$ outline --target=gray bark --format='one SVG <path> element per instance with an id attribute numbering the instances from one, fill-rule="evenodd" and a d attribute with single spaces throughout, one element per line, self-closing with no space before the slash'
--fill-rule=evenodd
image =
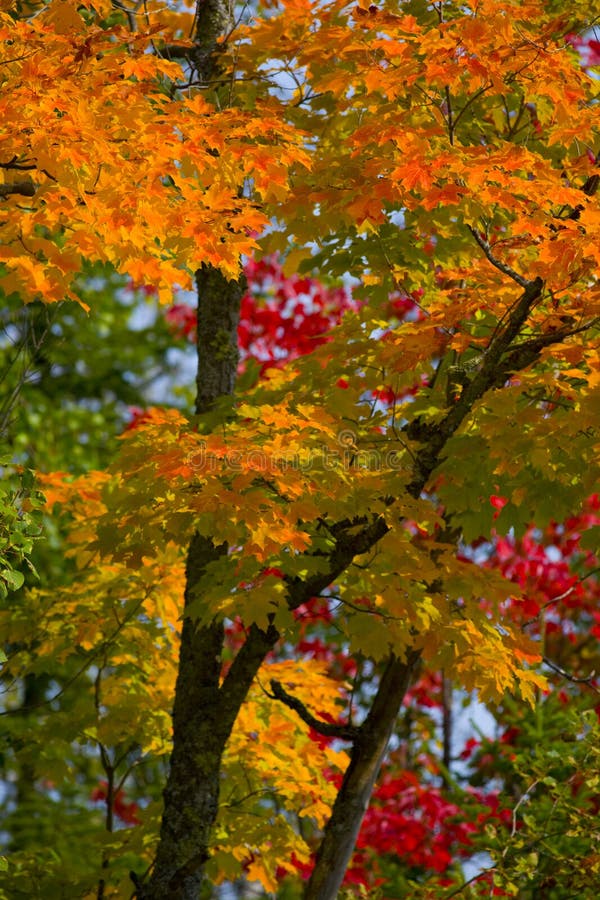
<path id="1" fill-rule="evenodd" d="M 164 793 L 164 808 L 158 848 L 150 881 L 144 886 L 137 884 L 137 896 L 147 900 L 197 900 L 202 882 L 203 866 L 209 856 L 210 839 L 218 808 L 222 754 L 240 706 L 229 701 L 231 690 L 220 686 L 224 632 L 222 620 L 201 627 L 186 613 L 196 594 L 196 588 L 208 564 L 227 552 L 226 544 L 216 545 L 207 537 L 195 533 L 189 546 L 186 569 L 186 583 L 179 665 L 173 712 L 173 746 L 167 783 Z M 233 391 L 237 362 L 237 327 L 243 287 L 241 281 L 227 281 L 220 271 L 203 265 L 196 277 L 198 292 L 197 337 L 198 360 L 196 412 L 200 414 L 208 411 L 220 397 Z M 241 688 L 247 691 L 266 652 L 271 648 L 276 636 L 256 629 L 250 635 L 259 652 L 252 657 L 247 651 L 244 657 L 247 665 L 236 667 Z"/>
<path id="2" fill-rule="evenodd" d="M 208 85 L 218 72 L 218 62 L 216 54 L 218 53 L 218 38 L 227 34 L 233 23 L 230 12 L 230 2 L 226 0 L 196 0 L 196 10 L 193 35 L 194 48 L 191 54 L 191 61 L 202 82 Z"/>
<path id="3" fill-rule="evenodd" d="M 317 854 L 315 866 L 305 889 L 304 900 L 336 900 L 351 857 L 362 821 L 369 804 L 374 785 L 394 727 L 399 710 L 419 660 L 419 652 L 410 651 L 404 661 L 392 654 L 389 659 L 371 708 L 354 741 L 350 761 Z"/>
<path id="4" fill-rule="evenodd" d="M 204 864 L 210 856 L 211 835 L 218 810 L 222 756 L 240 707 L 264 658 L 279 637 L 277 631 L 271 627 L 264 631 L 254 625 L 221 686 L 224 627 L 220 619 L 201 627 L 187 614 L 207 565 L 227 552 L 226 544 L 217 545 L 209 538 L 197 533 L 191 538 L 186 565 L 186 582 L 179 664 L 173 711 L 173 747 L 168 778 L 164 793 L 164 807 L 158 847 L 149 881 L 145 885 L 133 874 L 138 900 L 198 900 L 203 879 Z M 233 392 L 238 360 L 237 334 L 240 304 L 245 284 L 243 277 L 229 282 L 218 268 L 203 264 L 196 274 L 198 300 L 197 341 L 196 414 L 209 412 L 220 398 Z M 226 31 L 229 20 L 227 3 L 222 0 L 198 0 L 194 30 L 195 47 L 189 60 L 206 84 L 218 70 L 215 55 L 218 37 Z"/>
<path id="5" fill-rule="evenodd" d="M 209 411 L 219 398 L 232 393 L 234 389 L 238 359 L 238 342 L 237 338 L 240 304 L 245 284 L 243 276 L 237 281 L 227 281 L 220 271 L 212 266 L 203 264 L 196 274 L 196 281 L 198 300 L 197 329 L 197 346 L 198 360 L 196 382 L 197 387 L 196 402 L 196 412 L 200 414 Z"/>

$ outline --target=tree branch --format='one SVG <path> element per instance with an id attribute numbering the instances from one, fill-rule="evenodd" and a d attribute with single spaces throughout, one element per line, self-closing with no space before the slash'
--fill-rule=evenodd
<path id="1" fill-rule="evenodd" d="M 0 169 L 13 170 L 24 171 L 28 171 L 36 169 L 38 167 L 33 163 L 21 163 L 17 162 L 18 158 L 15 154 L 10 161 L 3 163 L 0 162 Z"/>
<path id="2" fill-rule="evenodd" d="M 404 660 L 391 653 L 381 679 L 376 696 L 353 744 L 350 763 L 346 771 L 319 849 L 313 871 L 305 889 L 304 900 L 335 900 L 352 854 L 360 826 L 369 803 L 372 791 L 396 721 L 397 715 L 420 658 L 420 651 L 410 650 Z"/>
<path id="3" fill-rule="evenodd" d="M 600 688 L 597 687 L 595 683 L 596 675 L 593 671 L 589 676 L 579 677 L 572 675 L 556 663 L 551 660 L 548 657 L 544 656 L 542 658 L 544 663 L 554 672 L 574 684 L 585 684 L 597 693 L 600 693 Z"/>
<path id="4" fill-rule="evenodd" d="M 509 277 L 522 287 L 525 288 L 532 284 L 531 280 L 526 279 L 505 263 L 500 260 L 493 254 L 491 246 L 488 241 L 484 239 L 478 231 L 469 225 L 468 229 L 480 247 L 491 264 L 501 272 Z"/>
<path id="5" fill-rule="evenodd" d="M 324 736 L 353 742 L 360 734 L 360 728 L 356 726 L 327 723 L 314 717 L 299 699 L 287 693 L 279 681 L 272 679 L 270 683 L 273 698 L 280 701 L 297 713 L 304 723 Z"/>
<path id="6" fill-rule="evenodd" d="M 303 579 L 297 576 L 285 576 L 289 608 L 293 610 L 306 603 L 323 592 L 350 564 L 356 556 L 366 553 L 389 531 L 389 527 L 382 517 L 376 517 L 370 521 L 365 517 L 360 517 L 354 520 L 338 524 L 334 548 L 328 556 L 323 559 L 329 563 L 325 571 Z M 349 535 L 349 529 L 354 529 L 364 523 L 364 528 Z"/>
<path id="7" fill-rule="evenodd" d="M 29 197 L 35 196 L 36 190 L 35 184 L 30 180 L 25 180 L 19 182 L 0 184 L 0 197 L 6 197 L 12 194 L 16 194 Z"/>

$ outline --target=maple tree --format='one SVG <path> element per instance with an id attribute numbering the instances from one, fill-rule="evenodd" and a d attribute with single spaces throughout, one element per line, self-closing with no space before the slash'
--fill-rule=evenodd
<path id="1" fill-rule="evenodd" d="M 4 605 L 6 716 L 20 769 L 16 816 L 22 830 L 37 789 L 49 799 L 38 837 L 47 842 L 64 798 L 70 798 L 78 859 L 57 839 L 53 865 L 28 851 L 8 869 L 14 896 L 41 895 L 128 896 L 189 898 L 241 876 L 270 892 L 306 873 L 306 900 L 338 897 L 342 881 L 439 897 L 453 860 L 476 853 L 475 826 L 498 821 L 494 891 L 545 890 L 553 873 L 522 851 L 544 839 L 544 797 L 519 833 L 516 807 L 535 793 L 523 780 L 547 783 L 576 851 L 596 866 L 594 845 L 573 822 L 595 812 L 593 722 L 578 727 L 566 788 L 552 759 L 507 761 L 503 777 L 517 799 L 504 808 L 485 793 L 450 796 L 450 773 L 441 771 L 444 790 L 426 780 L 426 765 L 387 764 L 360 837 L 359 831 L 404 700 L 418 705 L 425 735 L 427 690 L 449 719 L 448 684 L 527 719 L 558 703 L 554 676 L 593 689 L 587 651 L 576 640 L 588 624 L 597 639 L 594 586 L 598 416 L 598 153 L 596 44 L 587 40 L 584 4 L 517 2 L 264 3 L 267 15 L 243 24 L 218 0 L 199 3 L 193 14 L 166 5 L 55 0 L 47 5 L 4 5 L 2 15 L 2 290 L 9 303 L 52 304 L 65 299 L 105 318 L 109 342 L 122 300 L 94 298 L 93 276 L 130 278 L 129 289 L 170 305 L 166 323 L 193 337 L 197 354 L 195 414 L 166 403 L 138 414 L 116 449 L 94 450 L 72 465 L 65 446 L 36 464 L 54 526 L 66 531 L 64 568 Z M 23 587 L 21 564 L 37 534 L 39 496 L 28 475 L 8 497 L 5 592 Z M 87 421 L 85 402 L 74 415 L 86 440 L 107 432 L 107 420 Z M 473 784 L 486 777 L 485 742 L 468 747 Z M 385 854 L 402 839 L 413 875 L 397 874 Z M 486 754 L 499 761 L 520 735 L 507 721 L 505 736 Z M 145 365 L 137 347 L 114 377 L 125 403 L 128 365 Z M 194 323 L 173 292 L 193 288 L 198 298 Z M 392 842 L 378 838 L 377 809 L 395 823 Z M 407 829 L 416 835 L 414 809 L 420 809 L 421 839 L 410 848 Z M 354 300 L 337 280 L 349 274 L 358 282 Z M 31 715 L 40 737 L 22 748 Z M 237 378 L 239 347 L 249 359 Z M 14 462 L 30 448 L 20 436 Z M 375 846 L 382 863 L 364 862 Z M 584 524 L 593 544 L 579 544 Z M 56 326 L 73 335 L 73 319 Z"/>

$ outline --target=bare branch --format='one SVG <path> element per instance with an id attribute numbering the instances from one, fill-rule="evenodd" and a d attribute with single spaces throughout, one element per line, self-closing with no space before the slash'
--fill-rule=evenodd
<path id="1" fill-rule="evenodd" d="M 544 663 L 554 672 L 574 684 L 582 684 L 586 685 L 596 692 L 600 694 L 600 690 L 595 683 L 596 673 L 592 672 L 589 676 L 579 677 L 573 675 L 551 660 L 547 656 L 542 657 Z"/>
<path id="2" fill-rule="evenodd" d="M 469 225 L 468 228 L 487 258 L 493 266 L 513 280 L 523 288 L 529 287 L 533 281 L 526 279 L 505 263 L 500 260 L 493 254 L 491 246 L 488 241 L 484 239 L 478 231 Z"/>
<path id="3" fill-rule="evenodd" d="M 15 154 L 10 161 L 4 163 L 0 163 L 0 169 L 12 170 L 25 171 L 29 171 L 35 169 L 36 165 L 32 163 L 21 163 L 17 162 L 18 158 Z"/>
<path id="4" fill-rule="evenodd" d="M 271 680 L 272 697 L 280 701 L 297 713 L 303 722 L 323 736 L 335 738 L 342 740 L 353 741 L 359 736 L 360 729 L 355 726 L 323 722 L 312 715 L 303 703 L 297 698 L 287 693 L 279 681 Z"/>
<path id="5" fill-rule="evenodd" d="M 585 575 L 578 578 L 576 582 L 557 596 L 551 599 L 542 605 L 537 615 L 523 623 L 522 630 L 538 621 L 541 617 L 546 609 L 571 595 L 578 585 L 582 584 L 584 581 L 600 572 L 600 567 L 599 567 L 592 570 Z"/>
<path id="6" fill-rule="evenodd" d="M 468 887 L 488 874 L 496 869 L 496 865 L 492 865 L 475 874 L 456 888 L 451 890 L 448 894 L 445 895 L 444 900 L 449 900 L 461 893 Z"/>

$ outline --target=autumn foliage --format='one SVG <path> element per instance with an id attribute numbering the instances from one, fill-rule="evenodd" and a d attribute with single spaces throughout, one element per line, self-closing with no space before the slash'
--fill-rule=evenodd
<path id="1" fill-rule="evenodd" d="M 0 620 L 5 643 L 2 662 L 7 856 L 0 858 L 0 896 L 205 900 L 231 883 L 286 900 L 349 897 L 596 897 L 600 879 L 594 820 L 600 806 L 598 736 L 600 358 L 599 47 L 585 3 L 481 0 L 359 2 L 278 0 L 232 16 L 219 0 L 188 10 L 159 1 L 53 0 L 48 3 L 3 3 L 0 15 L 0 159 L 2 335 L 0 354 L 7 399 L 0 409 L 6 489 L 0 489 Z"/>

